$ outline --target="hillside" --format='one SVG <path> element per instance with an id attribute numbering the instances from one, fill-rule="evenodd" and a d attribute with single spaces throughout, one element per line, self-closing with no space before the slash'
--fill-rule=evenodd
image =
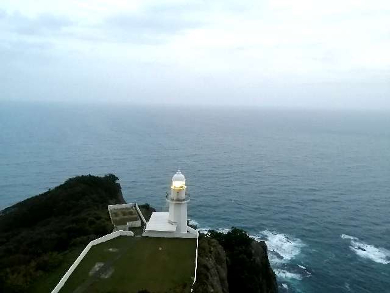
<path id="1" fill-rule="evenodd" d="M 81 176 L 69 179 L 63 184 L 42 194 L 23 201 L 1 211 L 0 222 L 0 292 L 28 292 L 31 288 L 34 281 L 61 266 L 70 251 L 84 247 L 88 242 L 112 231 L 112 227 L 107 210 L 107 204 L 124 203 L 120 185 L 116 182 L 118 178 L 113 174 L 102 177 L 90 176 Z"/>
<path id="2" fill-rule="evenodd" d="M 120 186 L 115 175 L 110 174 L 103 177 L 89 176 L 81 176 L 69 179 L 63 184 L 49 191 L 16 204 L 0 212 L 0 292 L 8 293 L 31 292 L 50 292 L 89 241 L 111 232 L 113 228 L 108 215 L 107 205 L 111 204 L 124 203 Z M 232 293 L 245 292 L 272 293 L 277 292 L 276 279 L 268 261 L 267 248 L 264 242 L 257 242 L 249 238 L 245 231 L 234 228 L 229 232 L 224 234 L 213 231 L 199 238 L 198 276 L 194 291 L 198 293 Z M 147 220 L 154 209 L 146 204 L 140 207 Z M 110 292 L 117 292 L 113 287 Z"/>

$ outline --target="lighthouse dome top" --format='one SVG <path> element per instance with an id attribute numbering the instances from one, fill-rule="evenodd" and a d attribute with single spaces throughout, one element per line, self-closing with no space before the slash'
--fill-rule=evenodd
<path id="1" fill-rule="evenodd" d="M 185 177 L 181 172 L 179 169 L 174 175 L 172 178 L 172 186 L 173 188 L 177 188 L 184 187 L 185 185 Z"/>

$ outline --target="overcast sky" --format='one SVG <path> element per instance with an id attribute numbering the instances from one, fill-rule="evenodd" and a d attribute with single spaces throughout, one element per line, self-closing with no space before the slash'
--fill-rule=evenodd
<path id="1" fill-rule="evenodd" d="M 29 100 L 153 104 L 247 105 L 266 106 L 340 108 L 365 108 L 390 109 L 390 0 L 329 0 L 325 1 L 293 0 L 273 0 L 241 1 L 218 0 L 198 1 L 72 0 L 61 1 L 45 0 L 0 0 L 0 100 L 24 101 Z"/>

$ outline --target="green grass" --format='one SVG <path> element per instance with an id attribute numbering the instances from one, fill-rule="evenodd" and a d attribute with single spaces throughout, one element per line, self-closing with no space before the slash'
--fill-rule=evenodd
<path id="1" fill-rule="evenodd" d="M 137 292 L 142 289 L 146 289 L 152 292 L 182 292 L 189 291 L 194 273 L 196 241 L 195 239 L 175 239 L 163 238 L 131 237 L 121 236 L 110 241 L 94 246 L 72 274 L 61 291 L 61 293 L 73 292 L 82 284 L 84 284 L 80 292 L 94 292 L 98 293 L 109 292 Z M 108 279 L 90 277 L 89 272 L 97 262 L 111 263 L 110 266 L 115 270 Z M 114 248 L 118 250 L 114 252 L 109 251 L 108 248 Z"/>

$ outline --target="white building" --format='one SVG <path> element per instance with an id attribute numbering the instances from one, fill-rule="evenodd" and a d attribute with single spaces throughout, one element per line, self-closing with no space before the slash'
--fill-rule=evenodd
<path id="1" fill-rule="evenodd" d="M 171 193 L 165 198 L 169 204 L 169 212 L 153 212 L 142 236 L 153 237 L 185 238 L 197 238 L 197 231 L 187 225 L 187 204 L 190 199 L 186 193 L 185 176 L 179 171 L 172 177 Z"/>

